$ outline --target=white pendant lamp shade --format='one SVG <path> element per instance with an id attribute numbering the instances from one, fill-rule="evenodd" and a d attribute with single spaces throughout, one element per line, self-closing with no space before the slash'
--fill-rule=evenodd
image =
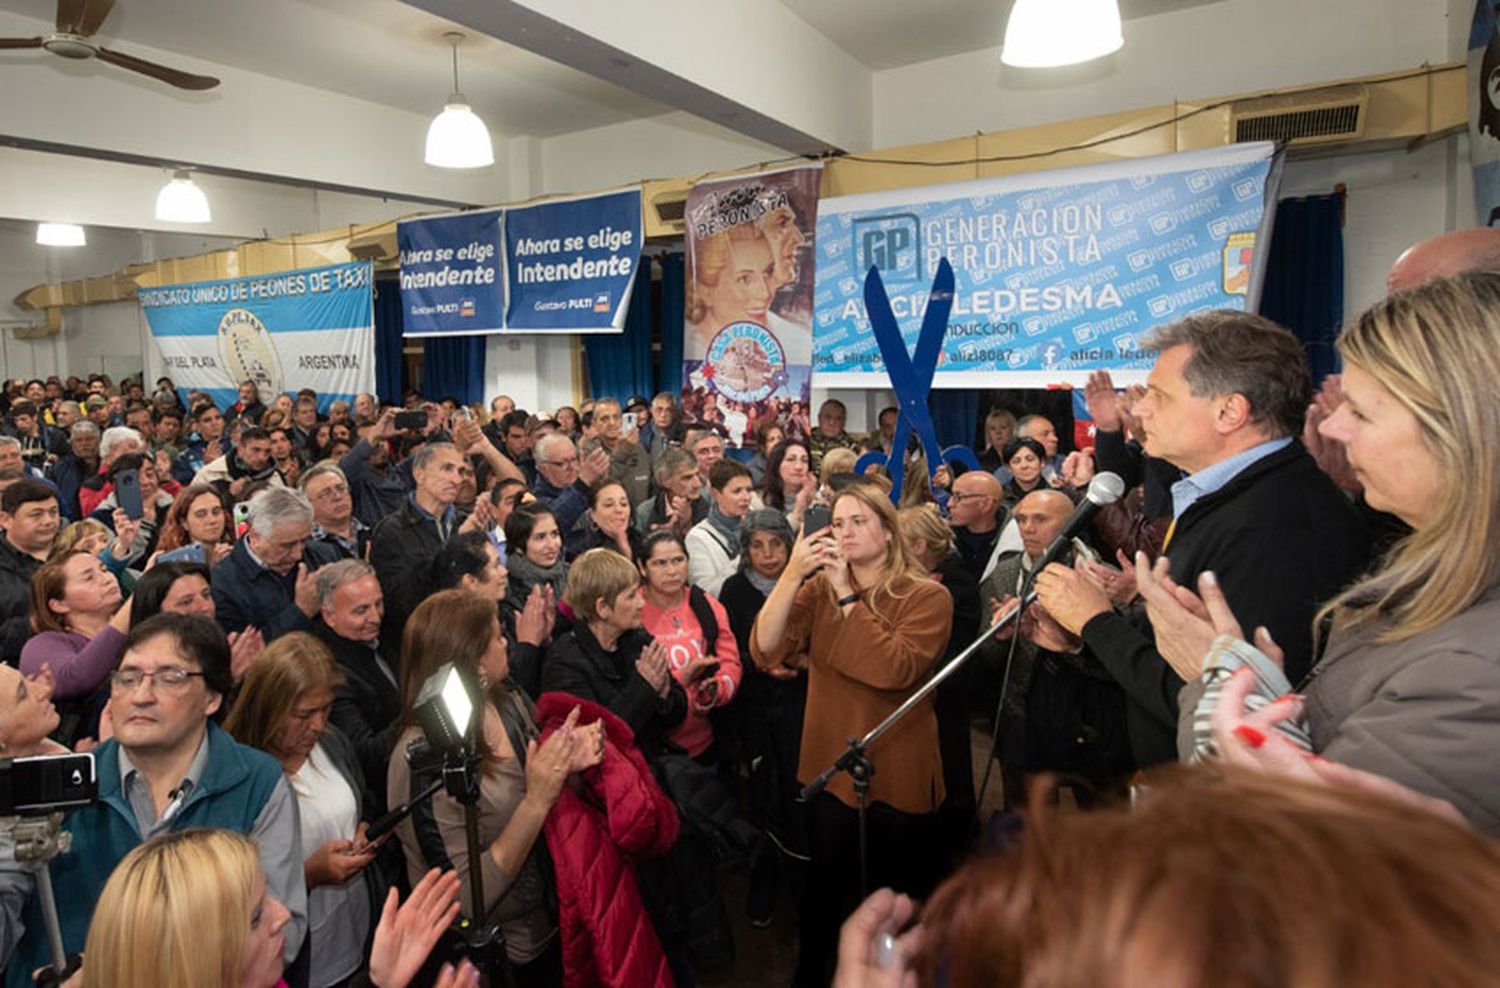
<path id="1" fill-rule="evenodd" d="M 1047 68 L 1082 63 L 1116 51 L 1123 46 L 1118 0 L 1015 0 L 1007 26 L 1001 58 L 1006 65 L 1024 68 Z"/>
<path id="2" fill-rule="evenodd" d="M 85 233 L 83 227 L 74 224 L 41 222 L 37 226 L 36 243 L 40 245 L 61 247 L 86 246 Z"/>
<path id="3" fill-rule="evenodd" d="M 459 169 L 482 167 L 492 165 L 494 160 L 491 138 L 487 127 L 468 105 L 462 93 L 453 93 L 442 111 L 432 122 L 427 133 L 425 151 L 425 162 L 436 167 Z"/>
<path id="4" fill-rule="evenodd" d="M 424 159 L 427 164 L 441 168 L 464 169 L 491 166 L 494 161 L 491 139 L 488 129 L 482 120 L 473 112 L 459 86 L 457 49 L 464 36 L 461 32 L 446 32 L 444 36 L 452 47 L 454 89 L 442 111 L 431 123 L 427 132 Z"/>
<path id="5" fill-rule="evenodd" d="M 211 212 L 205 194 L 193 181 L 187 171 L 181 170 L 175 172 L 170 182 L 161 188 L 156 201 L 155 214 L 157 220 L 168 222 L 187 223 L 208 223 L 211 219 Z"/>

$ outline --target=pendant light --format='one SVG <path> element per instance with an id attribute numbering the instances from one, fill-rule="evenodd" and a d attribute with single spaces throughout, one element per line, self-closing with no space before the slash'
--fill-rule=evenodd
<path id="1" fill-rule="evenodd" d="M 1001 59 L 1005 65 L 1026 68 L 1058 67 L 1090 61 L 1120 49 L 1123 44 L 1120 13 L 1117 0 L 1015 0 L 1007 25 Z"/>
<path id="2" fill-rule="evenodd" d="M 204 192 L 194 183 L 188 171 L 177 170 L 170 181 L 158 192 L 155 209 L 155 218 L 160 221 L 180 223 L 208 223 L 211 219 L 211 211 Z"/>
<path id="3" fill-rule="evenodd" d="M 457 47 L 465 36 L 460 32 L 446 32 L 444 36 L 452 47 L 454 90 L 440 114 L 432 121 L 427 134 L 424 159 L 427 164 L 444 168 L 460 169 L 484 167 L 493 164 L 494 158 L 490 134 L 485 124 L 470 108 L 464 95 L 459 89 Z"/>
<path id="4" fill-rule="evenodd" d="M 36 243 L 40 245 L 61 247 L 86 246 L 86 239 L 83 227 L 75 224 L 42 222 L 37 226 Z"/>

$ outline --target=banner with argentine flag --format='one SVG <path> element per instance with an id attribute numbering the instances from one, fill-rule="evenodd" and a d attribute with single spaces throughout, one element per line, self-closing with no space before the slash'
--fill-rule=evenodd
<path id="1" fill-rule="evenodd" d="M 366 261 L 237 278 L 140 289 L 138 296 L 154 339 L 164 357 L 164 370 L 182 391 L 194 388 L 204 391 L 222 408 L 236 401 L 239 381 L 255 380 L 263 403 L 307 387 L 317 392 L 321 413 L 335 400 L 352 401 L 357 393 L 375 391 L 374 327 L 371 264 Z"/>

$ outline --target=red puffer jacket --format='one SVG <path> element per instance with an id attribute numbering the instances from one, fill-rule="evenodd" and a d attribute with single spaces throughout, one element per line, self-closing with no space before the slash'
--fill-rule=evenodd
<path id="1" fill-rule="evenodd" d="M 633 861 L 663 855 L 679 836 L 679 820 L 674 806 L 662 791 L 635 745 L 631 728 L 602 706 L 560 692 L 541 695 L 534 713 L 544 739 L 558 728 L 574 706 L 580 707 L 580 725 L 603 719 L 606 737 L 604 761 L 582 775 L 586 788 L 581 794 L 566 786 L 544 825 L 547 845 L 555 867 L 566 988 L 600 985 L 622 988 L 672 987 L 673 981 L 661 944 L 642 903 L 634 872 Z"/>

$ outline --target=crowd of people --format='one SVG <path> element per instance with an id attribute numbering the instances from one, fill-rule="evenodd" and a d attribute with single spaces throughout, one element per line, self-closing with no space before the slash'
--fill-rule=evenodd
<path id="1" fill-rule="evenodd" d="M 62 820 L 71 845 L 48 866 L 66 951 L 82 954 L 81 984 L 474 984 L 482 976 L 526 986 L 692 984 L 752 962 L 736 954 L 731 911 L 762 927 L 796 907 L 797 984 L 1263 984 L 1484 984 L 1497 969 L 1500 799 L 1486 756 L 1500 729 L 1497 413 L 1487 387 L 1500 373 L 1500 256 L 1490 231 L 1466 231 L 1416 246 L 1392 272 L 1391 291 L 1339 337 L 1345 371 L 1313 392 L 1301 346 L 1287 330 L 1246 312 L 1206 312 L 1154 330 L 1148 385 L 1121 390 L 1101 371 L 1085 388 L 1097 444 L 1069 451 L 1046 416 L 994 409 L 979 424 L 980 470 L 934 464 L 893 444 L 899 412 L 887 408 L 864 440 L 849 436 L 839 401 L 726 430 L 698 396 L 604 397 L 547 413 L 406 396 L 401 407 L 262 393 L 247 381 L 227 408 L 201 393 L 98 377 L 5 382 L 0 460 L 0 757 L 93 752 L 99 799 Z M 0 823 L 0 953 L 13 986 L 52 961 L 35 878 Z M 456 792 L 418 712 L 432 682 L 452 669 L 473 695 L 471 791 Z M 804 804 L 798 793 L 970 644 L 976 654 L 868 748 L 869 776 L 840 773 Z M 979 821 L 974 739 L 991 744 L 1009 827 Z M 1068 520 L 1098 472 L 1118 473 L 1129 492 L 1075 533 Z M 872 449 L 908 460 L 904 488 L 856 462 Z M 389 836 L 369 837 L 372 821 L 422 795 Z M 723 874 L 746 875 L 744 900 L 727 902 Z M 476 951 L 473 929 L 493 930 L 496 947 Z"/>

